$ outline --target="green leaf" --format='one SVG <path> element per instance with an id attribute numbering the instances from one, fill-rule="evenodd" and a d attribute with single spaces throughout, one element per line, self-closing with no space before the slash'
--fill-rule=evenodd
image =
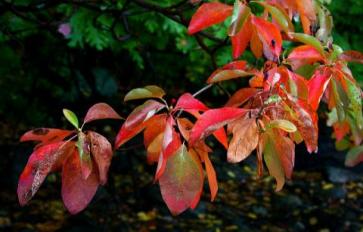
<path id="1" fill-rule="evenodd" d="M 233 12 L 230 26 L 228 31 L 228 35 L 230 36 L 234 36 L 239 32 L 242 27 L 244 23 L 251 13 L 251 9 L 240 1 L 238 0 L 236 0 L 234 4 Z"/>
<path id="2" fill-rule="evenodd" d="M 66 118 L 72 125 L 78 129 L 79 127 L 79 122 L 77 117 L 74 112 L 71 111 L 67 109 L 63 109 L 63 113 Z"/>
<path id="3" fill-rule="evenodd" d="M 350 102 L 349 107 L 350 109 L 353 113 L 353 117 L 356 121 L 359 129 L 363 129 L 363 121 L 362 104 L 362 100 L 361 95 L 362 97 L 362 92 L 360 88 L 357 85 L 347 78 L 345 78 L 345 81 L 347 85 L 347 95 L 349 99 Z"/>
<path id="4" fill-rule="evenodd" d="M 153 85 L 149 85 L 142 88 L 136 88 L 132 90 L 127 93 L 124 99 L 125 102 L 131 100 L 141 99 L 152 98 L 162 98 L 165 94 L 164 90 L 157 86 Z"/>
<path id="5" fill-rule="evenodd" d="M 273 141 L 270 137 L 269 135 L 265 134 L 264 137 L 266 140 L 264 151 L 264 159 L 267 167 L 271 176 L 273 176 L 276 180 L 276 191 L 280 191 L 283 187 L 285 182 L 285 175 L 284 170 L 274 145 Z"/>
<path id="6" fill-rule="evenodd" d="M 292 132 L 290 133 L 297 131 L 297 129 L 295 125 L 291 122 L 287 120 L 281 119 L 279 120 L 274 120 L 270 122 L 267 126 L 267 127 L 272 128 L 278 128 L 283 130 L 287 132 Z"/>
<path id="7" fill-rule="evenodd" d="M 89 177 L 92 172 L 93 165 L 92 164 L 92 160 L 90 154 L 90 142 L 87 136 L 82 132 L 81 131 L 78 135 L 78 140 L 76 144 L 79 153 L 81 165 L 81 171 L 83 179 L 85 180 Z"/>
<path id="8" fill-rule="evenodd" d="M 277 24 L 280 26 L 283 31 L 287 33 L 291 31 L 292 26 L 289 20 L 286 15 L 277 8 L 268 4 L 264 2 L 255 2 L 261 5 L 271 14 L 272 18 L 276 20 Z"/>
<path id="9" fill-rule="evenodd" d="M 306 34 L 300 33 L 289 33 L 289 35 L 300 42 L 304 43 L 305 44 L 313 46 L 321 55 L 325 57 L 324 49 L 319 40 L 312 36 Z"/>

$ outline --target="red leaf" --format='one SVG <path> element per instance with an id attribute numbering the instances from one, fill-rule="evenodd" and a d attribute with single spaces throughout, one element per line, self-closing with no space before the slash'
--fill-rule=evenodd
<path id="1" fill-rule="evenodd" d="M 329 70 L 325 69 L 324 70 L 318 69 L 309 81 L 308 83 L 309 95 L 308 103 L 309 103 L 313 110 L 317 110 L 319 106 L 320 101 L 330 81 L 331 77 L 331 73 Z"/>
<path id="2" fill-rule="evenodd" d="M 280 84 L 284 84 L 286 89 L 291 95 L 307 102 L 309 93 L 308 89 L 308 83 L 305 78 L 302 77 L 297 74 L 292 72 L 285 67 L 280 67 L 278 72 L 282 75 L 281 79 Z"/>
<path id="3" fill-rule="evenodd" d="M 122 126 L 116 137 L 115 144 L 115 149 L 119 148 L 122 145 L 135 136 L 144 129 L 145 125 L 145 123 L 144 122 L 151 118 L 154 114 L 166 106 L 156 101 L 152 100 L 147 100 L 144 104 L 139 106 L 135 109 L 133 111 L 128 117 L 125 122 Z"/>
<path id="4" fill-rule="evenodd" d="M 291 65 L 293 70 L 296 70 L 302 66 L 309 64 L 313 64 L 320 61 L 324 61 L 325 60 L 321 53 L 312 46 L 310 45 L 303 45 L 293 49 L 291 53 L 289 55 L 287 59 L 287 60 Z"/>
<path id="5" fill-rule="evenodd" d="M 228 138 L 226 134 L 225 129 L 222 127 L 213 132 L 213 135 L 217 140 L 218 141 L 223 145 L 225 149 L 228 149 Z"/>
<path id="6" fill-rule="evenodd" d="M 128 127 L 127 129 L 124 123 L 117 135 L 115 141 L 114 149 L 117 149 L 135 136 L 142 131 L 145 127 L 145 123 L 141 123 L 129 129 Z"/>
<path id="7" fill-rule="evenodd" d="M 62 198 L 65 206 L 71 214 L 76 214 L 85 209 L 92 199 L 96 192 L 99 185 L 98 173 L 97 168 L 93 168 L 93 171 L 90 175 L 86 180 L 83 179 L 81 169 L 80 162 L 80 158 L 77 150 L 74 150 L 74 152 L 67 160 L 63 166 L 62 175 Z"/>
<path id="8" fill-rule="evenodd" d="M 201 101 L 197 100 L 194 96 L 189 93 L 185 93 L 179 98 L 174 109 L 174 111 L 182 109 L 183 110 L 193 110 L 204 111 L 208 110 L 208 107 L 204 105 Z"/>
<path id="9" fill-rule="evenodd" d="M 74 143 L 72 142 L 64 143 L 66 142 L 57 142 L 50 144 L 46 145 L 39 148 L 34 151 L 29 158 L 28 162 L 19 179 L 18 187 L 17 192 L 20 205 L 25 205 L 36 193 L 48 174 L 52 171 L 56 170 L 60 166 L 64 160 L 68 155 L 74 148 Z"/>
<path id="10" fill-rule="evenodd" d="M 234 93 L 232 96 L 225 105 L 227 107 L 238 107 L 242 105 L 257 93 L 260 90 L 253 88 L 241 88 L 241 89 Z"/>
<path id="11" fill-rule="evenodd" d="M 144 103 L 144 104 L 139 106 L 133 110 L 133 111 L 127 118 L 124 124 L 126 128 L 131 128 L 145 121 L 150 118 L 157 112 L 165 107 L 166 106 L 154 100 L 149 100 Z"/>
<path id="12" fill-rule="evenodd" d="M 117 114 L 112 107 L 105 103 L 99 103 L 94 105 L 88 110 L 88 111 L 84 119 L 84 123 L 87 123 L 95 120 L 106 119 L 121 119 L 122 117 Z"/>
<path id="13" fill-rule="evenodd" d="M 51 143 L 57 142 L 61 141 L 72 134 L 75 131 L 57 129 L 51 128 L 38 128 L 27 132 L 21 136 L 20 140 L 21 142 L 28 141 L 37 141 L 41 142 L 37 145 L 37 147 Z"/>
<path id="14" fill-rule="evenodd" d="M 95 132 L 89 130 L 88 135 L 91 146 L 91 152 L 95 162 L 97 164 L 98 168 L 100 184 L 102 185 L 106 184 L 107 180 L 108 171 L 111 163 L 113 153 L 111 144 L 110 143 L 105 137 Z"/>
<path id="15" fill-rule="evenodd" d="M 248 17 L 240 30 L 235 36 L 231 36 L 232 50 L 233 50 L 232 53 L 233 58 L 236 59 L 243 54 L 248 45 L 252 37 L 252 32 L 253 32 L 250 20 Z"/>
<path id="16" fill-rule="evenodd" d="M 199 158 L 195 156 L 195 154 L 188 152 L 186 147 L 183 144 L 168 160 L 163 174 L 160 178 L 159 183 L 162 196 L 169 209 L 173 215 L 177 215 L 189 208 L 196 205 L 199 199 L 203 186 L 203 178 L 204 178 Z"/>
<path id="17" fill-rule="evenodd" d="M 354 62 L 358 63 L 363 64 L 363 53 L 357 51 L 353 51 L 351 49 L 350 51 L 346 51 L 342 53 L 339 57 L 342 60 L 348 62 Z"/>
<path id="18" fill-rule="evenodd" d="M 282 50 L 282 37 L 279 29 L 276 25 L 265 20 L 261 18 L 256 17 L 252 17 L 251 21 L 257 30 L 258 35 L 263 44 L 265 57 L 269 59 L 269 60 L 276 61 L 280 55 Z"/>
<path id="19" fill-rule="evenodd" d="M 162 147 L 162 151 L 159 157 L 157 168 L 155 176 L 155 181 L 159 179 L 162 174 L 164 173 L 166 163 L 169 157 L 177 151 L 181 145 L 181 142 L 180 137 L 178 133 L 176 133 L 174 128 L 175 122 L 173 118 L 170 116 L 167 120 L 166 126 L 165 127 L 163 140 Z"/>
<path id="20" fill-rule="evenodd" d="M 189 34 L 193 34 L 206 28 L 211 26 L 222 22 L 228 17 L 232 14 L 233 8 L 233 7 L 222 3 L 216 2 L 212 2 L 210 3 L 205 3 L 201 5 L 193 16 L 188 27 L 188 32 Z"/>
<path id="21" fill-rule="evenodd" d="M 244 115 L 248 111 L 244 109 L 226 107 L 218 109 L 214 109 L 206 111 L 197 121 L 191 132 L 189 144 L 193 145 L 197 141 L 203 139 L 216 130 L 222 127 L 228 123 Z"/>

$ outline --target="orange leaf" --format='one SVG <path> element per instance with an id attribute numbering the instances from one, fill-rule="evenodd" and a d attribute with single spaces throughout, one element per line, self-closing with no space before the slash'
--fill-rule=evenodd
<path id="1" fill-rule="evenodd" d="M 257 33 L 260 39 L 263 44 L 263 48 L 264 54 L 266 58 L 272 61 L 277 61 L 277 60 L 281 53 L 282 49 L 282 37 L 279 29 L 276 25 L 261 18 L 256 17 L 252 17 L 251 23 L 256 27 Z"/>
<path id="2" fill-rule="evenodd" d="M 255 117 L 250 119 L 240 119 L 233 122 L 229 125 L 233 134 L 233 137 L 231 141 L 228 149 L 227 158 L 228 162 L 235 163 L 241 162 L 242 160 L 246 159 L 257 146 L 259 139 L 259 133 Z"/>

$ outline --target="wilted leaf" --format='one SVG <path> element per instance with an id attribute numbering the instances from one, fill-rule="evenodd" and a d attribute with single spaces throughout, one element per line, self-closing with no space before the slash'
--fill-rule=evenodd
<path id="1" fill-rule="evenodd" d="M 199 199 L 203 186 L 203 181 L 204 177 L 199 158 L 188 152 L 186 147 L 183 144 L 167 161 L 164 173 L 159 180 L 160 187 L 162 196 L 172 214 L 177 215 L 196 204 L 195 203 L 196 199 Z"/>
<path id="2" fill-rule="evenodd" d="M 246 159 L 257 146 L 259 139 L 259 133 L 255 118 L 251 118 L 249 119 L 239 119 L 233 122 L 232 121 L 231 129 L 233 136 L 228 149 L 227 158 L 228 162 L 235 163 L 241 162 L 242 160 Z"/>

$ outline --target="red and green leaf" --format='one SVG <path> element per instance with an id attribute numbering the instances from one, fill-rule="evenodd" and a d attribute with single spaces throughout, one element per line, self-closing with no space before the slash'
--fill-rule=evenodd
<path id="1" fill-rule="evenodd" d="M 189 208 L 194 208 L 199 200 L 203 187 L 203 182 L 204 176 L 199 158 L 192 153 L 188 152 L 187 148 L 183 144 L 167 161 L 164 173 L 159 179 L 159 183 L 162 196 L 170 211 L 173 215 L 177 215 L 183 212 Z"/>

